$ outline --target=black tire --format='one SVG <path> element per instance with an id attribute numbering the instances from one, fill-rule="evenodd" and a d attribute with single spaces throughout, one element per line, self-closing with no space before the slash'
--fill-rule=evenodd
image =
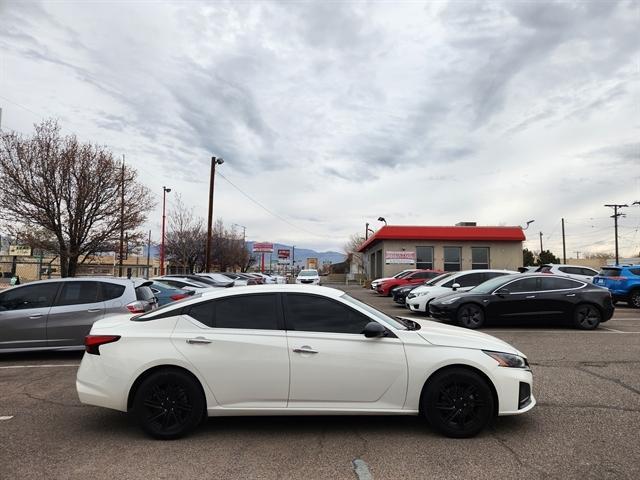
<path id="1" fill-rule="evenodd" d="M 471 303 L 461 305 L 459 308 L 456 316 L 458 324 L 463 327 L 471 329 L 476 329 L 482 327 L 485 321 L 485 316 L 483 308 L 481 306 Z"/>
<path id="2" fill-rule="evenodd" d="M 475 436 L 486 427 L 495 415 L 495 409 L 494 398 L 490 387 L 485 380 L 478 374 L 468 370 L 459 368 L 452 368 L 436 374 L 429 381 L 422 397 L 422 410 L 432 427 L 446 436 L 454 438 L 466 438 Z"/>
<path id="3" fill-rule="evenodd" d="M 602 320 L 602 314 L 599 308 L 592 304 L 578 304 L 574 311 L 574 326 L 579 329 L 584 330 L 592 330 L 598 327 L 598 326 Z"/>
<path id="4" fill-rule="evenodd" d="M 142 381 L 135 395 L 133 403 L 132 414 L 139 426 L 149 435 L 155 438 L 166 440 L 179 438 L 187 434 L 199 424 L 205 411 L 205 400 L 200 385 L 191 375 L 176 369 L 164 369 L 154 372 Z"/>
<path id="5" fill-rule="evenodd" d="M 631 292 L 629 298 L 628 305 L 633 308 L 640 308 L 640 289 L 636 289 Z"/>

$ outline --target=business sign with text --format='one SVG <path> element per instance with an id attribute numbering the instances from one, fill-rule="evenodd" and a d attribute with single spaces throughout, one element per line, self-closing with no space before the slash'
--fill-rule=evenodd
<path id="1" fill-rule="evenodd" d="M 411 251 L 385 251 L 385 264 L 416 264 L 416 253 Z"/>
<path id="2" fill-rule="evenodd" d="M 253 246 L 253 252 L 256 253 L 270 253 L 274 252 L 273 243 L 263 242 L 259 243 L 254 243 Z"/>

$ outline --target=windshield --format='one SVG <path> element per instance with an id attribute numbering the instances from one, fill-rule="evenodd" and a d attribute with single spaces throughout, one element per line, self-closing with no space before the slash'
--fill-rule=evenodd
<path id="1" fill-rule="evenodd" d="M 488 280 L 473 288 L 469 291 L 476 294 L 487 294 L 491 293 L 505 283 L 512 280 L 517 277 L 522 275 L 504 275 Z"/>
<path id="2" fill-rule="evenodd" d="M 407 330 L 407 327 L 391 317 L 376 309 L 367 304 L 356 299 L 352 297 L 347 294 L 343 294 L 340 298 L 367 311 L 370 315 L 376 319 L 380 319 L 381 320 L 388 325 L 396 329 L 401 330 Z"/>
<path id="3" fill-rule="evenodd" d="M 599 273 L 598 274 L 598 275 L 606 277 L 615 277 L 620 276 L 621 272 L 621 269 L 615 268 L 609 268 L 603 267 Z"/>
<path id="4" fill-rule="evenodd" d="M 299 276 L 318 276 L 318 274 L 317 270 L 302 270 L 299 274 Z"/>
<path id="5" fill-rule="evenodd" d="M 445 273 L 425 282 L 424 285 L 428 285 L 430 286 L 435 285 L 439 282 L 451 276 L 457 272 L 448 272 L 450 273 Z"/>

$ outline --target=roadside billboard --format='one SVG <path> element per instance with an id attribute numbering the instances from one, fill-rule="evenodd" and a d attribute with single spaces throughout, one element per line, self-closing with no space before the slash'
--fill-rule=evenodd
<path id="1" fill-rule="evenodd" d="M 278 252 L 278 258 L 282 259 L 286 259 L 290 258 L 290 250 L 288 249 L 278 249 L 277 254 Z"/>
<path id="2" fill-rule="evenodd" d="M 309 269 L 318 269 L 318 259 L 316 258 L 311 257 L 306 259 L 306 268 Z"/>
<path id="3" fill-rule="evenodd" d="M 253 252 L 256 253 L 272 253 L 274 250 L 273 243 L 263 242 L 257 243 L 257 242 L 253 244 Z"/>

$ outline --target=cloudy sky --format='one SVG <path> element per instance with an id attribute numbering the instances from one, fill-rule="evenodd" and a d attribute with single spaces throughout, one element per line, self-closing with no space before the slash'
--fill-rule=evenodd
<path id="1" fill-rule="evenodd" d="M 364 230 L 365 221 L 379 228 L 378 216 L 398 225 L 451 225 L 459 221 L 476 221 L 482 225 L 522 225 L 533 218 L 526 245 L 538 250 L 540 230 L 547 247 L 561 253 L 560 218 L 566 218 L 568 252 L 613 251 L 613 221 L 603 204 L 640 202 L 640 1 L 522 2 L 390 2 L 288 1 L 148 2 L 32 2 L 0 0 L 0 103 L 3 129 L 31 133 L 33 123 L 47 117 L 59 118 L 65 132 L 77 134 L 83 140 L 105 144 L 139 170 L 160 203 L 147 225 L 159 237 L 161 195 L 164 184 L 182 195 L 184 201 L 206 217 L 210 156 L 224 157 L 216 182 L 215 217 L 246 226 L 248 239 L 279 242 L 319 249 L 340 249 L 350 234 Z M 635 205 L 620 219 L 621 253 L 631 255 L 640 251 L 640 205 Z"/>

